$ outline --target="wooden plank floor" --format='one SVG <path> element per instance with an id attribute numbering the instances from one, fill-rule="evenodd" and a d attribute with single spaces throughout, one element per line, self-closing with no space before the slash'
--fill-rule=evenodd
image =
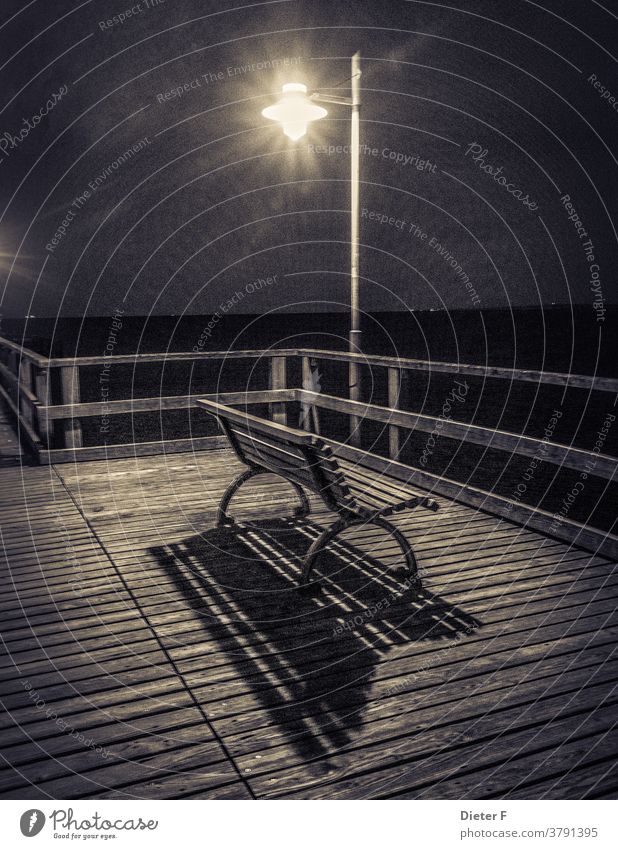
<path id="1" fill-rule="evenodd" d="M 40 468 L 3 468 L 0 495 L 3 564 L 1 685 L 2 691 L 0 795 L 5 798 L 468 798 L 615 797 L 618 784 L 617 747 L 618 666 L 617 565 L 442 498 L 440 513 L 409 512 L 395 520 L 414 542 L 422 567 L 423 591 L 407 589 L 396 551 L 379 530 L 347 533 L 320 562 L 322 594 L 300 597 L 295 588 L 303 552 L 330 516 L 318 504 L 307 522 L 287 521 L 294 495 L 284 482 L 263 478 L 246 485 L 233 502 L 242 525 L 240 534 L 214 529 L 214 507 L 239 466 L 227 450 Z"/>

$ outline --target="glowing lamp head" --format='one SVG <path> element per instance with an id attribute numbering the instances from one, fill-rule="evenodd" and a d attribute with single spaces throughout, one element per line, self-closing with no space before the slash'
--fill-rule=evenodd
<path id="1" fill-rule="evenodd" d="M 327 110 L 317 105 L 307 97 L 307 87 L 300 83 L 288 83 L 283 86 L 281 98 L 277 103 L 263 110 L 262 115 L 266 118 L 280 123 L 286 136 L 295 141 L 305 135 L 308 123 L 320 119 L 327 115 Z"/>

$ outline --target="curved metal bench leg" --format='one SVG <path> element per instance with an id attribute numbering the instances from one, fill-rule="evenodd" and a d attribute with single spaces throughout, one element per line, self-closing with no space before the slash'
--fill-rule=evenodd
<path id="1" fill-rule="evenodd" d="M 300 485 L 288 480 L 288 483 L 292 485 L 296 492 L 300 501 L 300 505 L 294 512 L 294 517 L 300 518 L 309 515 L 311 509 L 306 494 Z"/>
<path id="2" fill-rule="evenodd" d="M 249 468 L 240 474 L 229 484 L 222 497 L 217 511 L 216 524 L 217 527 L 233 525 L 235 521 L 227 515 L 227 510 L 232 499 L 235 494 L 246 481 L 260 474 L 276 474 L 267 469 L 253 468 Z M 300 500 L 300 506 L 295 509 L 294 516 L 299 517 L 307 515 L 310 511 L 310 506 L 307 498 L 303 490 L 299 485 L 284 478 L 287 482 L 293 486 Z"/>
<path id="3" fill-rule="evenodd" d="M 405 558 L 406 566 L 407 571 L 414 585 L 419 585 L 420 579 L 416 558 L 410 544 L 403 534 L 393 525 L 389 522 L 381 517 L 376 517 L 368 521 L 380 527 L 391 535 L 399 545 Z"/>
<path id="4" fill-rule="evenodd" d="M 217 512 L 216 523 L 217 527 L 234 524 L 234 520 L 227 516 L 227 509 L 234 495 L 242 485 L 246 481 L 262 472 L 262 470 L 250 468 L 240 474 L 229 484 L 224 493 L 219 504 Z"/>
<path id="5" fill-rule="evenodd" d="M 301 580 L 301 587 L 307 587 L 310 583 L 310 574 L 316 559 L 323 548 L 343 530 L 357 523 L 357 522 L 339 519 L 335 523 L 325 530 L 314 540 L 306 554 L 303 563 L 303 568 Z"/>
<path id="6" fill-rule="evenodd" d="M 410 545 L 402 533 L 391 523 L 380 517 L 376 516 L 371 518 L 360 518 L 356 520 L 350 520 L 340 519 L 320 534 L 311 545 L 304 559 L 301 583 L 301 587 L 306 587 L 310 585 L 310 574 L 317 558 L 322 550 L 342 531 L 356 525 L 373 524 L 381 528 L 391 535 L 401 548 L 406 564 L 407 571 L 414 585 L 418 585 L 419 580 L 417 561 Z"/>

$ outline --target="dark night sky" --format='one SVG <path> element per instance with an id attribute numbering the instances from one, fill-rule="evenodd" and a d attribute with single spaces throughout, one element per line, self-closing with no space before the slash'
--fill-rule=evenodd
<path id="1" fill-rule="evenodd" d="M 589 79 L 592 74 L 618 100 L 615 48 L 618 31 L 618 2 L 585 0 L 453 0 L 448 8 L 437 3 L 300 0 L 247 3 L 218 0 L 89 0 L 3 0 L 0 35 L 2 75 L 0 125 L 0 247 L 4 315 L 107 315 L 118 307 L 129 313 L 208 313 L 256 278 L 277 277 L 273 284 L 240 300 L 233 311 L 255 313 L 283 306 L 295 311 L 347 308 L 349 277 L 349 164 L 345 155 L 316 153 L 311 146 L 347 143 L 350 116 L 336 106 L 295 145 L 259 114 L 284 81 L 300 80 L 313 89 L 326 89 L 349 77 L 349 56 L 359 48 L 363 55 L 363 143 L 378 152 L 362 158 L 362 207 L 406 222 L 398 227 L 365 218 L 362 224 L 363 307 L 367 310 L 414 308 L 476 308 L 592 301 L 590 273 L 597 265 L 603 299 L 616 303 L 615 142 L 618 113 Z M 487 150 L 485 161 L 501 172 L 539 208 L 528 209 L 465 154 L 472 142 Z M 583 243 L 560 198 L 568 193 L 594 248 L 595 264 L 587 263 Z M 431 238 L 442 244 L 468 277 L 479 298 L 476 306 L 460 275 L 431 245 Z M 67 91 L 36 127 L 26 124 L 63 85 Z M 389 152 L 428 162 L 424 170 L 388 158 Z M 142 149 L 114 171 L 110 165 L 142 139 Z M 102 27 L 100 23 L 133 7 L 137 12 L 122 23 Z M 194 83 L 182 97 L 161 101 L 166 91 Z M 107 167 L 110 171 L 88 198 L 83 193 Z M 45 248 L 65 221 L 65 231 L 52 251 Z M 425 241 L 409 231 L 412 223 L 428 236 Z"/>

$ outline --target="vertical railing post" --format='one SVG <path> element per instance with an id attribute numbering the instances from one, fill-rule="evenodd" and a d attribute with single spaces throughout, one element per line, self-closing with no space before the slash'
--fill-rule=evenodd
<path id="1" fill-rule="evenodd" d="M 351 361 L 349 365 L 349 399 L 352 401 L 361 401 L 361 396 L 360 388 L 361 384 L 360 364 Z M 349 419 L 350 423 L 350 432 L 349 441 L 352 446 L 361 447 L 361 417 L 354 415 L 350 415 Z"/>
<path id="2" fill-rule="evenodd" d="M 301 360 L 301 379 L 303 391 L 311 391 L 313 385 L 310 358 L 307 356 L 303 356 Z M 311 406 L 303 402 L 301 405 L 301 421 L 303 429 L 307 431 L 311 431 Z"/>
<path id="3" fill-rule="evenodd" d="M 394 367 L 388 367 L 388 405 L 391 410 L 395 410 L 399 408 L 399 401 L 401 389 L 401 373 L 399 369 Z M 398 459 L 400 447 L 399 436 L 399 428 L 397 425 L 389 424 L 388 432 L 389 434 L 389 457 L 392 459 Z"/>
<path id="4" fill-rule="evenodd" d="M 312 422 L 313 424 L 313 433 L 320 435 L 320 428 L 318 410 L 314 404 L 303 403 L 301 406 L 301 420 L 303 428 L 308 431 L 312 431 Z M 307 356 L 303 356 L 301 361 L 302 365 L 302 388 L 307 391 L 316 392 L 320 392 L 319 380 L 314 375 L 311 358 Z"/>
<path id="5" fill-rule="evenodd" d="M 79 367 L 75 366 L 63 366 L 61 369 L 61 380 L 62 402 L 65 405 L 71 405 L 78 404 L 80 400 Z M 71 415 L 63 420 L 63 425 L 65 448 L 78 448 L 82 447 L 82 432 L 80 420 Z"/>
<path id="6" fill-rule="evenodd" d="M 271 390 L 283 389 L 287 388 L 286 365 L 286 360 L 285 356 L 271 355 L 270 362 L 270 378 L 269 382 Z M 287 425 L 287 414 L 285 402 L 279 402 L 269 404 L 270 419 L 280 424 Z"/>
<path id="7" fill-rule="evenodd" d="M 35 394 L 41 406 L 47 408 L 50 404 L 50 400 L 51 396 L 49 384 L 50 376 L 49 368 L 36 367 L 35 372 Z M 38 408 L 37 411 L 37 420 L 38 434 L 45 447 L 51 447 L 52 437 L 52 424 L 48 419 L 47 414 Z"/>
<path id="8" fill-rule="evenodd" d="M 18 398 L 20 414 L 32 430 L 34 423 L 34 412 L 31 400 L 22 390 L 23 389 L 32 394 L 32 364 L 29 360 L 22 358 L 19 364 L 19 375 Z"/>

